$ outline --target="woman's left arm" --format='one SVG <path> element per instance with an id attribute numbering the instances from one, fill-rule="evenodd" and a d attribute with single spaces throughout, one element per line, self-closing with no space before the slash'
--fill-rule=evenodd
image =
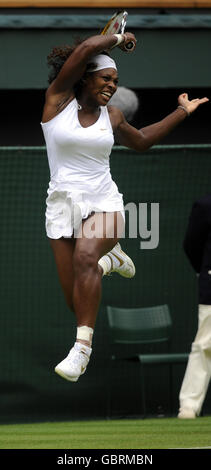
<path id="1" fill-rule="evenodd" d="M 144 151 L 158 143 L 189 115 L 197 109 L 199 105 L 200 105 L 210 100 L 205 97 L 200 99 L 198 98 L 190 101 L 186 92 L 178 97 L 178 108 L 173 112 L 160 121 L 139 130 L 128 124 L 121 113 L 121 117 L 118 121 L 116 127 L 114 125 L 114 132 L 116 141 L 120 144 L 138 151 Z"/>

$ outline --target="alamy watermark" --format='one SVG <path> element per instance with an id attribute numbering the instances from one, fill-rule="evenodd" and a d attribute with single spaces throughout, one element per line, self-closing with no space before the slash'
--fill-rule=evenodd
<path id="1" fill-rule="evenodd" d="M 159 244 L 159 203 L 137 203 L 131 202 L 126 204 L 124 208 L 126 217 L 126 225 L 124 222 L 121 213 L 118 213 L 118 218 L 116 213 L 106 212 L 107 213 L 95 212 L 81 224 L 82 219 L 79 205 L 74 208 L 74 219 L 73 223 L 74 227 L 74 237 L 77 238 L 83 237 L 90 238 L 104 238 L 102 237 L 111 238 L 115 236 L 119 238 L 125 238 L 127 233 L 127 238 L 140 238 L 140 249 L 156 249 Z"/>
<path id="2" fill-rule="evenodd" d="M 156 249 L 159 244 L 159 203 L 139 203 L 138 206 L 135 203 L 131 202 L 125 206 L 125 211 L 128 211 L 129 221 L 129 225 L 128 230 L 129 234 L 129 238 L 138 238 L 139 235 L 142 240 L 140 243 L 140 249 Z"/>

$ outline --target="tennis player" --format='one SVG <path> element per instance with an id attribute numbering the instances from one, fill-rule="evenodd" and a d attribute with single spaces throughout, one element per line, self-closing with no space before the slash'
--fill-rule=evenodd
<path id="1" fill-rule="evenodd" d="M 136 45 L 136 37 L 131 33 L 93 36 L 74 47 L 69 46 L 54 48 L 48 58 L 48 64 L 52 67 L 41 123 L 46 143 L 50 172 L 50 181 L 48 191 L 46 215 L 46 231 L 52 247 L 62 288 L 69 308 L 75 313 L 77 322 L 76 340 L 67 357 L 55 367 L 55 372 L 67 380 L 75 382 L 85 372 L 92 350 L 92 340 L 96 318 L 100 302 L 102 277 L 112 272 L 116 272 L 125 277 L 132 278 L 135 273 L 135 267 L 132 261 L 122 250 L 118 241 L 124 229 L 124 209 L 123 198 L 111 176 L 109 164 L 109 158 L 114 141 L 140 152 L 144 151 L 156 144 L 198 107 L 202 103 L 206 102 L 207 98 L 197 99 L 190 101 L 185 93 L 179 96 L 176 110 L 159 122 L 139 130 L 127 123 L 122 112 L 116 108 L 108 105 L 110 99 L 116 91 L 118 83 L 118 73 L 116 64 L 107 52 L 117 45 L 124 51 L 126 43 L 132 40 Z"/>

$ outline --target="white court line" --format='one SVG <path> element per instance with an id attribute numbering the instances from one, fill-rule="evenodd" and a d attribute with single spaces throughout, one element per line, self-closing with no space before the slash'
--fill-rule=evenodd
<path id="1" fill-rule="evenodd" d="M 184 448 L 170 448 L 170 450 L 174 450 L 172 449 L 178 450 L 182 449 L 183 450 L 190 450 L 194 449 L 192 450 L 197 449 L 211 449 L 211 446 L 207 446 L 209 447 L 198 447 Z"/>

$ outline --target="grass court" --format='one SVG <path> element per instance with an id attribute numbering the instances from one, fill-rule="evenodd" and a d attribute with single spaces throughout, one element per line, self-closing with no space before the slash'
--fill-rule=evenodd
<path id="1" fill-rule="evenodd" d="M 193 420 L 180 420 L 177 418 L 131 419 L 67 422 L 50 422 L 27 424 L 18 424 L 0 425 L 0 449 L 180 449 L 211 448 L 211 417 L 201 417 Z"/>

